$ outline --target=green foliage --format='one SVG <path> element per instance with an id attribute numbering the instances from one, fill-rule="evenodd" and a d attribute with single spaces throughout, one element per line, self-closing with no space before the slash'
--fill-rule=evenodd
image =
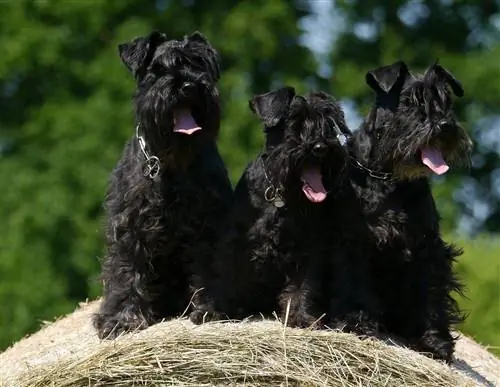
<path id="1" fill-rule="evenodd" d="M 459 258 L 457 266 L 457 274 L 464 280 L 466 287 L 464 292 L 466 297 L 457 298 L 463 311 L 468 315 L 460 329 L 465 333 L 483 344 L 491 346 L 490 351 L 500 356 L 500 239 L 491 237 L 482 237 L 475 240 L 460 240 L 456 243 L 464 249 L 464 255 Z"/>
<path id="2" fill-rule="evenodd" d="M 0 279 L 0 349 L 36 329 L 41 321 L 71 311 L 81 299 L 97 297 L 100 293 L 99 268 L 103 250 L 101 205 L 109 174 L 119 157 L 124 143 L 133 134 L 134 120 L 131 100 L 135 82 L 118 57 L 117 44 L 158 29 L 176 38 L 197 29 L 205 33 L 222 55 L 223 71 L 220 87 L 223 104 L 223 117 L 220 146 L 234 183 L 263 142 L 262 129 L 247 107 L 252 94 L 266 91 L 279 84 L 290 84 L 303 93 L 311 85 L 321 85 L 338 97 L 355 101 L 362 113 L 373 96 L 363 82 L 363 74 L 369 68 L 403 56 L 413 68 L 421 69 L 437 56 L 463 81 L 467 97 L 459 105 L 460 114 L 470 128 L 478 128 L 478 118 L 500 106 L 499 45 L 484 46 L 494 34 L 492 21 L 498 10 L 492 1 L 486 8 L 478 1 L 453 3 L 447 11 L 439 2 L 424 1 L 432 10 L 428 21 L 419 26 L 410 28 L 399 21 L 396 10 L 404 1 L 337 1 L 345 26 L 330 56 L 334 65 L 335 82 L 316 77 L 317 64 L 310 50 L 297 43 L 302 33 L 296 22 L 310 12 L 305 1 L 299 9 L 293 0 L 261 0 L 105 1 L 10 0 L 0 2 L 0 183 L 3 188 L 0 201 Z M 471 301 L 463 303 L 472 312 L 463 329 L 485 343 L 499 346 L 498 271 L 493 270 L 500 246 L 482 239 L 477 242 L 466 242 L 466 254 L 458 267 L 469 285 Z M 467 171 L 459 171 L 447 179 L 437 181 L 434 188 L 446 230 L 453 230 L 461 208 L 451 197 Z M 490 190 L 489 175 L 498 163 L 498 157 L 493 148 L 478 144 L 477 151 L 486 159 L 485 163 L 472 170 L 472 176 Z M 372 19 L 374 15 L 386 14 L 377 39 L 365 42 L 351 33 L 355 23 Z M 477 17 L 476 27 L 487 36 L 477 44 L 466 40 L 473 29 L 460 14 L 467 5 Z M 489 230 L 500 230 L 498 210 L 487 224 Z"/>

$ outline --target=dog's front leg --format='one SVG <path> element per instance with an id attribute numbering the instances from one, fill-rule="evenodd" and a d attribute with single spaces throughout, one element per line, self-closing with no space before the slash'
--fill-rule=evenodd
<path id="1" fill-rule="evenodd" d="M 192 271 L 202 274 L 192 281 L 196 286 L 195 294 L 192 301 L 194 305 L 189 317 L 193 323 L 200 324 L 211 321 L 245 318 L 245 312 L 248 308 L 247 299 L 242 295 L 249 294 L 247 288 L 252 275 L 250 262 L 247 258 L 249 254 L 245 248 L 245 239 L 233 229 L 222 236 L 214 248 L 207 248 L 208 252 L 204 252 L 205 260 L 196 262 L 202 263 Z"/>
<path id="2" fill-rule="evenodd" d="M 189 315 L 189 319 L 195 324 L 199 325 L 210 321 L 223 320 L 228 318 L 222 313 L 218 312 L 218 308 L 215 301 L 219 301 L 220 297 L 216 291 L 217 288 L 220 288 L 220 281 L 218 276 L 219 272 L 216 268 L 216 264 L 213 258 L 215 254 L 212 246 L 207 246 L 199 251 L 199 255 L 205 259 L 194 259 L 192 272 L 195 273 L 191 279 L 191 290 L 192 296 L 190 301 L 192 309 Z"/>
<path id="3" fill-rule="evenodd" d="M 152 190 L 149 183 L 128 181 L 136 175 L 120 174 L 125 168 L 119 167 L 111 184 L 106 201 L 107 219 L 106 241 L 108 249 L 108 253 L 103 264 L 102 273 L 102 278 L 104 285 L 104 293 L 99 312 L 94 317 L 94 325 L 100 338 L 114 338 L 123 332 L 146 328 L 154 322 L 154 314 L 152 308 L 152 293 L 150 287 L 154 279 L 153 261 L 152 257 L 162 244 L 161 238 L 163 234 L 161 202 Z"/>
<path id="4" fill-rule="evenodd" d="M 280 317 L 282 321 L 291 327 L 306 328 L 315 328 L 319 327 L 326 310 L 322 310 L 323 305 L 321 291 L 321 278 L 322 274 L 320 257 L 316 256 L 312 259 L 306 257 L 303 264 L 304 268 L 299 268 L 298 272 L 290 278 L 288 283 L 282 292 L 279 297 Z"/>
<path id="5" fill-rule="evenodd" d="M 359 251 L 353 246 L 350 251 L 334 250 L 330 251 L 330 271 L 331 275 L 328 284 L 329 306 L 328 321 L 328 327 L 332 329 L 338 329 L 343 331 L 357 334 L 361 336 L 374 336 L 378 334 L 379 325 L 377 313 L 377 299 L 374 295 L 369 274 L 367 258 L 361 248 Z"/>
<path id="6" fill-rule="evenodd" d="M 414 308 L 415 312 L 420 313 L 413 320 L 411 325 L 420 330 L 415 346 L 419 351 L 430 353 L 432 357 L 451 362 L 454 350 L 454 339 L 450 331 L 452 325 L 463 321 L 456 301 L 452 296 L 452 292 L 461 292 L 461 285 L 454 275 L 452 266 L 455 258 L 461 255 L 461 251 L 453 246 L 446 243 L 437 235 L 429 241 L 424 248 L 420 249 L 415 261 L 419 269 L 415 271 L 417 278 L 414 296 L 415 297 Z"/>
<path id="7" fill-rule="evenodd" d="M 103 275 L 105 279 L 104 286 L 104 295 L 98 312 L 94 317 L 94 325 L 97 331 L 98 335 L 101 339 L 113 339 L 123 333 L 145 328 L 153 323 L 153 316 L 149 300 L 146 299 L 146 291 L 142 286 L 145 276 L 123 261 L 121 266 L 118 262 L 121 258 L 109 256 Z M 115 272 L 115 268 L 118 268 L 119 274 Z"/>
<path id="8" fill-rule="evenodd" d="M 108 255 L 104 263 L 102 275 L 104 286 L 104 293 L 99 312 L 94 316 L 94 324 L 101 339 L 113 339 L 122 333 L 146 328 L 154 322 L 150 294 L 147 287 L 151 275 L 147 266 L 141 240 L 124 238 L 113 242 L 109 247 Z"/>

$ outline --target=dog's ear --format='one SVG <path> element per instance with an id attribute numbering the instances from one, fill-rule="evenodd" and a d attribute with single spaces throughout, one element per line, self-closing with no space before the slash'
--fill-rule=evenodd
<path id="1" fill-rule="evenodd" d="M 314 91 L 309 93 L 310 97 L 314 99 L 325 101 L 332 103 L 337 103 L 336 99 L 331 95 L 323 91 Z"/>
<path id="2" fill-rule="evenodd" d="M 217 82 L 220 78 L 221 69 L 220 68 L 220 59 L 218 53 L 214 49 L 210 50 L 212 51 L 213 56 L 211 60 L 210 61 L 210 71 L 214 82 Z"/>
<path id="3" fill-rule="evenodd" d="M 285 116 L 295 95 L 295 88 L 286 86 L 279 89 L 255 96 L 249 102 L 249 107 L 261 120 L 266 128 L 276 127 Z"/>
<path id="4" fill-rule="evenodd" d="M 166 35 L 157 31 L 153 31 L 148 37 L 139 37 L 129 42 L 123 43 L 118 45 L 119 55 L 122 61 L 133 74 L 134 78 L 138 78 L 143 70 L 146 68 L 151 60 L 156 49 L 159 45 L 167 40 Z"/>
<path id="5" fill-rule="evenodd" d="M 424 78 L 428 79 L 431 77 L 435 77 L 439 80 L 448 84 L 453 92 L 457 97 L 463 97 L 464 91 L 462 86 L 460 82 L 454 75 L 439 64 L 437 59 L 436 62 L 431 66 L 429 68 L 426 72 Z"/>
<path id="6" fill-rule="evenodd" d="M 375 92 L 380 93 L 381 91 L 386 94 L 389 94 L 395 86 L 399 86 L 399 90 L 402 88 L 406 79 L 410 74 L 406 65 L 403 61 L 397 61 L 390 65 L 382 66 L 374 69 L 367 72 L 366 77 L 366 82 Z"/>
<path id="7" fill-rule="evenodd" d="M 200 48 L 199 44 L 201 44 L 203 48 L 201 48 L 203 53 L 202 58 L 206 65 L 208 70 L 210 73 L 215 83 L 220 79 L 220 57 L 218 53 L 210 44 L 209 40 L 199 31 L 195 31 L 190 35 L 185 37 L 185 44 L 196 43 L 198 48 Z"/>
<path id="8" fill-rule="evenodd" d="M 201 32 L 197 31 L 195 31 L 189 36 L 188 37 L 188 41 L 194 42 L 192 41 L 194 41 L 205 44 L 205 45 L 209 45 L 209 41 L 208 40 Z"/>
<path id="9" fill-rule="evenodd" d="M 220 58 L 216 50 L 212 49 L 211 48 L 212 57 L 209 63 L 210 72 L 215 83 L 216 82 L 220 79 L 221 68 L 220 70 Z"/>

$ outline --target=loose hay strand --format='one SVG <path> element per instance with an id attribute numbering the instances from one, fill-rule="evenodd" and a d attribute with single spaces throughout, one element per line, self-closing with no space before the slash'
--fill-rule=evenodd
<path id="1" fill-rule="evenodd" d="M 132 386 L 171 385 L 196 386 L 231 385 L 259 386 L 266 385 L 310 386 L 343 386 L 347 387 L 370 386 L 430 386 L 451 387 L 475 385 L 470 380 L 451 371 L 446 365 L 433 361 L 406 349 L 388 346 L 375 340 L 361 340 L 352 335 L 308 329 L 292 329 L 275 322 L 241 323 L 211 323 L 196 327 L 187 326 L 181 319 L 156 325 L 136 334 L 123 336 L 115 341 L 105 341 L 82 356 L 34 368 L 23 376 L 20 386 L 40 387 L 45 386 Z"/>

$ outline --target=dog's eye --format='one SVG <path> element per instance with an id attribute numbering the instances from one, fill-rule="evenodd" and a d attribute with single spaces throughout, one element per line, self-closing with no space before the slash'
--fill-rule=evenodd
<path id="1" fill-rule="evenodd" d="M 381 130 L 377 130 L 376 133 L 376 139 L 379 140 L 382 138 L 382 132 Z"/>

